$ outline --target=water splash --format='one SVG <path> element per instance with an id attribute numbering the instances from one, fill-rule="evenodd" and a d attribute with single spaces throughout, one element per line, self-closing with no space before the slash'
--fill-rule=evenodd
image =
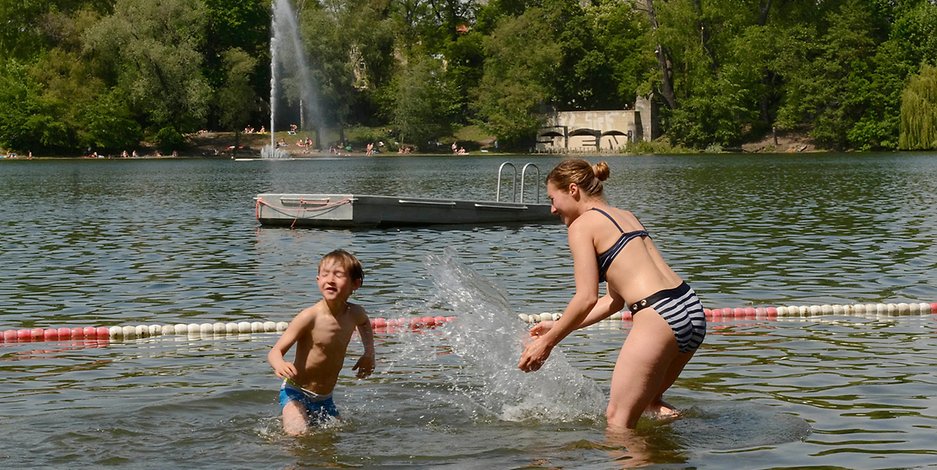
<path id="1" fill-rule="evenodd" d="M 544 367 L 538 372 L 526 374 L 517 368 L 524 340 L 527 336 L 527 326 L 519 320 L 502 290 L 459 261 L 454 251 L 448 249 L 441 255 L 429 255 L 425 262 L 428 272 L 434 273 L 433 279 L 439 300 L 451 306 L 458 318 L 438 331 L 451 351 L 462 362 L 451 365 L 457 369 L 449 371 L 450 384 L 454 392 L 463 395 L 501 420 L 516 421 L 530 419 L 565 422 L 584 419 L 594 420 L 602 416 L 606 399 L 599 387 L 571 366 L 559 348 L 555 349 Z"/>

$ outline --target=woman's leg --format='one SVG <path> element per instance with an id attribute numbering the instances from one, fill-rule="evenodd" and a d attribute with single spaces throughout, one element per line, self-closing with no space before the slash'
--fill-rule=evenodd
<path id="1" fill-rule="evenodd" d="M 690 361 L 695 353 L 695 350 L 684 353 L 679 353 L 669 366 L 658 391 L 657 395 L 648 407 L 646 411 L 664 418 L 678 415 L 679 413 L 677 409 L 663 400 L 663 395 L 673 384 L 682 372 L 687 363 Z"/>
<path id="2" fill-rule="evenodd" d="M 607 422 L 610 429 L 633 429 L 641 415 L 656 400 L 660 400 L 662 390 L 666 390 L 673 381 L 669 377 L 672 365 L 678 362 L 679 351 L 670 325 L 652 309 L 645 309 L 634 316 L 633 326 L 623 345 L 612 376 L 610 397 L 607 409 Z"/>

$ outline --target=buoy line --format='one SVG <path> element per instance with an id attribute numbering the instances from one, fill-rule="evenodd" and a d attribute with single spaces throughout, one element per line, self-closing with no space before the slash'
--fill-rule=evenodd
<path id="1" fill-rule="evenodd" d="M 0 343 L 41 342 L 79 340 L 119 340 L 166 336 L 211 337 L 266 333 L 282 333 L 288 326 L 288 322 L 260 321 L 241 321 L 235 322 L 193 323 L 187 324 L 104 326 L 11 329 L 0 331 Z M 746 307 L 703 309 L 708 321 L 724 321 L 740 319 L 796 319 L 825 316 L 869 316 L 873 317 L 924 316 L 937 313 L 937 303 L 881 303 L 855 304 Z M 399 318 L 371 318 L 371 326 L 377 332 L 393 332 L 437 327 L 453 320 L 454 316 L 423 316 Z M 561 313 L 521 314 L 517 315 L 523 322 L 532 323 L 560 319 Z M 632 321 L 632 313 L 621 310 L 604 321 Z"/>
<path id="2" fill-rule="evenodd" d="M 0 331 L 0 343 L 39 342 L 78 340 L 114 340 L 144 338 L 171 335 L 208 337 L 262 333 L 282 333 L 288 326 L 288 322 L 260 321 L 241 321 L 239 322 L 225 322 L 157 325 L 98 326 L 47 328 L 29 328 Z M 379 332 L 400 330 L 432 328 L 450 321 L 455 317 L 437 316 L 425 316 L 392 319 L 388 318 L 371 318 L 372 329 Z"/>
<path id="3" fill-rule="evenodd" d="M 786 306 L 746 307 L 703 309 L 707 320 L 715 321 L 739 319 L 756 319 L 805 318 L 830 315 L 841 316 L 921 316 L 933 314 L 937 314 L 937 302 L 932 303 L 875 303 L 837 304 Z M 520 319 L 528 323 L 536 323 L 542 321 L 558 320 L 562 315 L 558 313 L 541 313 L 539 314 L 519 314 Z M 610 316 L 607 320 L 618 320 L 629 321 L 633 319 L 630 311 L 620 311 Z"/>

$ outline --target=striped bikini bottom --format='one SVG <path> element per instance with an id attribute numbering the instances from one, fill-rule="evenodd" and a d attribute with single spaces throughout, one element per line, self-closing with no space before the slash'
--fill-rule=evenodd
<path id="1" fill-rule="evenodd" d="M 680 352 L 687 352 L 697 349 L 702 343 L 706 333 L 706 320 L 702 304 L 695 292 L 684 282 L 679 287 L 659 291 L 639 301 L 629 305 L 629 309 L 633 315 L 646 308 L 654 308 L 670 326 L 674 333 Z"/>

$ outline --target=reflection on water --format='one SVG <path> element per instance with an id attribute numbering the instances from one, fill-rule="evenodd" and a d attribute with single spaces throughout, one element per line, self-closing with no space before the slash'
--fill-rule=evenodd
<path id="1" fill-rule="evenodd" d="M 208 338 L 164 337 L 127 341 L 0 344 L 0 426 L 7 438 L 0 446 L 0 462 L 10 468 L 98 466 L 238 468 L 352 466 L 517 467 L 627 467 L 646 463 L 699 467 L 923 467 L 937 460 L 932 444 L 937 410 L 933 395 L 937 324 L 932 316 L 869 319 L 831 316 L 804 320 L 713 322 L 705 344 L 670 393 L 670 402 L 686 410 L 686 417 L 671 423 L 644 421 L 630 444 L 605 436 L 603 410 L 611 373 L 628 324 L 604 323 L 567 337 L 540 374 L 521 374 L 515 369 L 524 327 L 511 314 L 561 311 L 573 292 L 565 229 L 559 224 L 451 229 L 297 230 L 259 228 L 253 218 L 252 196 L 261 192 L 348 192 L 476 199 L 493 198 L 500 157 L 438 157 L 255 162 L 188 160 L 134 161 L 0 161 L 0 329 L 38 327 L 260 320 L 286 321 L 317 298 L 313 273 L 320 255 L 340 246 L 354 252 L 365 264 L 365 283 L 353 298 L 378 317 L 452 315 L 457 321 L 423 332 L 380 333 L 377 338 L 378 370 L 365 381 L 343 373 L 335 397 L 347 421 L 297 440 L 278 433 L 277 381 L 263 358 L 276 335 L 258 334 Z M 633 209 L 648 227 L 670 263 L 686 277 L 708 307 L 934 301 L 937 290 L 937 156 L 895 155 L 609 157 L 612 173 L 606 191 L 611 202 Z M 545 173 L 558 158 L 519 156 L 513 162 L 535 161 Z M 349 357 L 356 358 L 361 344 L 353 340 Z"/>

